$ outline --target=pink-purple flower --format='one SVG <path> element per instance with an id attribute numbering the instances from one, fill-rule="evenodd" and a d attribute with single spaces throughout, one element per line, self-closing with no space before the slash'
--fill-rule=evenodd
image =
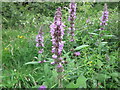
<path id="1" fill-rule="evenodd" d="M 36 42 L 36 47 L 42 48 L 37 52 L 40 54 L 44 52 L 42 51 L 44 51 L 42 47 L 44 47 L 44 42 L 43 44 L 44 40 L 43 33 L 42 31 L 42 27 L 41 26 L 37 36 L 36 35 L 36 40 L 37 44 Z"/>
<path id="2" fill-rule="evenodd" d="M 38 90 L 46 90 L 47 87 L 43 85 L 41 86 L 40 86 Z"/>
<path id="3" fill-rule="evenodd" d="M 44 60 L 42 61 L 37 62 L 39 63 L 43 63 L 48 61 Z"/>
<path id="4" fill-rule="evenodd" d="M 50 31 L 52 39 L 51 42 L 52 40 L 52 46 L 53 44 L 52 49 L 52 54 L 53 52 L 52 58 L 55 59 L 55 63 L 59 63 L 59 59 L 62 53 L 62 52 L 64 45 L 64 43 L 66 42 L 62 41 L 64 34 L 64 32 L 65 28 L 64 30 L 65 25 L 63 24 L 61 20 L 62 20 L 62 17 L 61 8 L 58 8 L 56 12 L 55 13 L 54 21 L 50 26 Z"/>
<path id="5" fill-rule="evenodd" d="M 60 62 L 57 66 L 57 72 L 63 72 L 64 71 L 63 67 L 61 63 Z"/>
<path id="6" fill-rule="evenodd" d="M 74 32 L 75 30 L 74 25 L 74 21 L 76 17 L 76 3 L 72 2 L 69 4 L 69 9 L 70 7 L 69 11 L 70 15 L 68 18 L 68 19 L 70 22 L 70 26 L 69 30 L 71 31 L 69 31 L 71 35 L 71 40 L 69 41 L 73 42 L 74 40 L 73 36 L 74 38 Z"/>
<path id="7" fill-rule="evenodd" d="M 74 52 L 75 57 L 76 56 L 79 56 L 80 54 L 80 52 Z"/>
<path id="8" fill-rule="evenodd" d="M 107 23 L 106 23 L 108 20 L 108 15 L 109 13 L 107 8 L 107 4 L 105 2 L 104 6 L 104 10 L 102 14 L 101 21 L 100 25 L 103 26 L 107 25 Z M 104 30 L 104 27 L 101 27 L 100 30 Z"/>

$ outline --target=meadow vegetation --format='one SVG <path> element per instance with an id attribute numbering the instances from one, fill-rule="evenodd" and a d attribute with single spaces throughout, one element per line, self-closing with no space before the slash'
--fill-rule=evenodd
<path id="1" fill-rule="evenodd" d="M 62 57 L 65 62 L 66 60 L 66 64 L 63 64 L 64 68 L 63 77 L 63 87 L 66 88 L 116 88 L 120 87 L 120 75 L 119 70 L 120 72 L 119 64 L 120 66 L 119 53 L 119 48 L 120 38 L 118 25 L 119 21 L 118 12 L 118 3 L 107 3 L 108 7 L 109 14 L 107 24 L 104 30 L 100 30 L 101 26 L 100 25 L 101 21 L 100 20 L 102 13 L 104 9 L 104 3 L 82 2 L 77 2 L 76 12 L 75 27 L 75 31 L 74 42 L 70 42 L 70 36 L 68 28 L 71 26 L 68 20 L 69 14 L 68 10 L 69 6 L 69 2 L 62 3 L 42 2 L 44 3 L 34 2 L 18 2 L 14 3 L 10 2 L 2 2 L 2 73 L 1 77 L 2 79 L 2 83 L 0 83 L 0 87 L 9 88 L 38 88 L 42 85 L 44 85 L 48 88 L 58 88 L 58 82 L 57 78 L 58 74 L 55 69 L 55 65 L 50 64 L 55 60 L 52 57 L 53 54 L 51 52 L 52 48 L 52 44 L 51 40 L 52 38 L 50 32 L 50 26 L 54 21 L 54 15 L 58 7 L 61 7 L 62 17 L 62 22 L 64 22 L 65 26 L 63 41 L 65 41 L 61 57 Z M 35 40 L 39 30 L 41 25 L 43 33 L 44 31 L 43 37 L 44 35 L 44 52 L 41 54 L 38 53 L 39 49 L 36 45 L 36 41 Z M 80 52 L 79 56 L 74 55 L 74 52 Z M 43 60 L 47 60 L 43 64 L 38 62 Z M 74 51 L 71 50 L 74 49 Z"/>

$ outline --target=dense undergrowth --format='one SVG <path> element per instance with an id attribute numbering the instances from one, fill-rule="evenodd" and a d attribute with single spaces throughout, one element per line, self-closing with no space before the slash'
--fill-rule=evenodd
<path id="1" fill-rule="evenodd" d="M 65 43 L 63 52 L 62 57 L 68 63 L 64 65 L 63 87 L 68 88 L 116 88 L 120 87 L 120 83 L 119 72 L 120 71 L 119 64 L 119 56 L 118 58 L 119 50 L 119 45 L 118 47 L 119 42 L 118 19 L 119 21 L 118 14 L 118 7 L 117 3 L 108 3 L 108 9 L 109 13 L 108 24 L 104 30 L 99 30 L 100 26 L 100 18 L 102 15 L 103 7 L 104 3 L 77 3 L 77 13 L 75 23 L 75 29 L 76 27 L 75 36 L 75 42 L 73 43 L 69 42 L 70 38 L 68 32 L 69 23 L 68 18 L 69 15 L 67 7 L 68 7 L 69 3 L 49 3 L 47 2 L 42 4 L 38 3 L 2 3 L 2 20 L 3 24 L 2 33 L 2 75 L 2 82 L 0 85 L 0 87 L 11 88 L 37 88 L 41 85 L 45 85 L 49 88 L 56 88 L 58 84 L 57 83 L 57 73 L 55 70 L 55 66 L 50 64 L 53 60 L 51 50 L 52 45 L 49 26 L 53 20 L 54 14 L 57 7 L 61 6 L 62 8 L 63 19 L 62 20 L 66 26 L 65 31 L 64 39 Z M 43 54 L 38 54 L 38 48 L 35 47 L 36 44 L 35 39 L 39 29 L 40 25 L 44 25 L 43 29 L 44 35 L 44 45 L 45 45 Z M 69 50 L 73 47 L 76 51 L 80 51 L 80 56 L 74 56 L 72 51 Z M 41 60 L 47 60 L 47 63 L 34 63 Z M 89 22 L 87 24 L 86 22 L 89 18 Z M 30 63 L 27 62 L 32 62 Z"/>

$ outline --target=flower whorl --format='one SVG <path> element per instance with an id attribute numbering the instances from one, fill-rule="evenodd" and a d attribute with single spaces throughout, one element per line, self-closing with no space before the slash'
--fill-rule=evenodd
<path id="1" fill-rule="evenodd" d="M 74 41 L 74 37 L 73 39 L 74 35 L 74 31 L 75 31 L 74 25 L 74 21 L 76 17 L 76 3 L 72 2 L 71 2 L 69 6 L 70 7 L 69 11 L 70 15 L 68 19 L 70 22 L 70 28 L 69 28 L 71 36 L 71 40 L 69 41 Z"/>
<path id="2" fill-rule="evenodd" d="M 43 34 L 42 30 L 42 27 L 41 26 L 37 36 L 36 35 L 36 40 L 37 44 L 36 42 L 36 47 L 44 47 L 44 42 L 43 44 L 44 40 Z M 41 49 L 37 52 L 40 53 L 44 52 L 43 51 L 43 49 Z"/>
<path id="3" fill-rule="evenodd" d="M 53 43 L 52 49 L 52 53 L 55 53 L 51 56 L 54 58 L 56 64 L 57 63 L 61 62 L 62 61 L 58 59 L 60 58 L 63 48 L 64 44 L 64 41 L 62 41 L 64 33 L 64 29 L 65 25 L 63 24 L 61 20 L 62 18 L 61 8 L 58 8 L 55 14 L 54 21 L 55 22 L 50 25 L 50 31 L 52 39 L 52 45 Z"/>
<path id="4" fill-rule="evenodd" d="M 109 13 L 107 8 L 107 4 L 105 2 L 104 7 L 104 9 L 103 14 L 101 18 L 101 22 L 100 25 L 103 26 L 108 25 L 107 24 L 106 21 L 108 21 L 108 15 Z M 102 26 L 101 30 L 105 30 L 104 29 Z"/>

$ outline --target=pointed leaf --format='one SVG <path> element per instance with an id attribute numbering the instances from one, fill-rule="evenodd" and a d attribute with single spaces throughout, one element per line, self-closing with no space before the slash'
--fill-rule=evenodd
<path id="1" fill-rule="evenodd" d="M 88 45 L 82 45 L 77 47 L 76 46 L 75 50 L 79 50 L 83 48 L 90 46 Z"/>
<path id="2" fill-rule="evenodd" d="M 29 62 L 25 63 L 25 65 L 32 64 L 38 64 L 38 61 L 32 61 L 34 62 Z"/>
<path id="3" fill-rule="evenodd" d="M 98 35 L 100 34 L 94 33 L 88 33 L 94 35 Z"/>
<path id="4" fill-rule="evenodd" d="M 114 35 L 104 35 L 104 37 L 117 37 Z"/>
<path id="5" fill-rule="evenodd" d="M 101 42 L 100 44 L 103 46 L 109 42 Z"/>
<path id="6" fill-rule="evenodd" d="M 66 87 L 67 88 L 78 88 L 75 86 L 77 85 L 73 83 L 75 82 L 73 82 L 69 83 Z"/>
<path id="7" fill-rule="evenodd" d="M 77 79 L 77 84 L 76 82 L 77 88 L 86 88 L 86 82 L 87 78 L 82 75 Z"/>

